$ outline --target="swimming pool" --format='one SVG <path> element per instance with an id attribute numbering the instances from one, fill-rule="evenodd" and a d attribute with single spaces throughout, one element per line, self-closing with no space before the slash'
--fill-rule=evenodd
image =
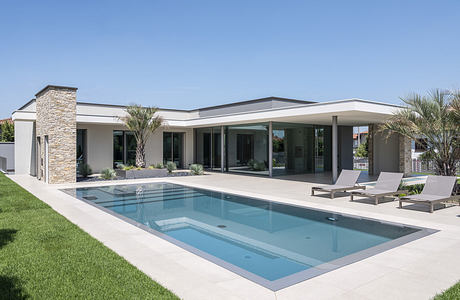
<path id="1" fill-rule="evenodd" d="M 139 185 L 117 185 L 69 189 L 63 191 L 135 225 L 272 290 L 277 290 L 354 262 L 435 232 L 435 230 L 391 223 L 354 216 L 284 204 L 276 202 L 168 183 L 151 183 Z"/>

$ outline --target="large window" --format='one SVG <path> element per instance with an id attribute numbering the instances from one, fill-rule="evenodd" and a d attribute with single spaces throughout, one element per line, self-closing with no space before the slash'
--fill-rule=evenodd
<path id="1" fill-rule="evenodd" d="M 77 145 L 76 154 L 77 164 L 84 163 L 86 163 L 86 129 L 77 129 Z"/>
<path id="2" fill-rule="evenodd" d="M 204 168 L 216 170 L 220 171 L 222 166 L 221 163 L 222 156 L 221 153 L 221 127 L 215 127 L 211 128 L 200 128 L 195 130 L 195 160 L 197 163 L 202 164 Z"/>
<path id="3" fill-rule="evenodd" d="M 135 165 L 136 153 L 137 141 L 136 143 L 135 137 L 133 133 L 128 131 L 113 131 L 113 164 L 115 168 L 120 164 L 129 165 Z"/>
<path id="4" fill-rule="evenodd" d="M 184 167 L 183 163 L 184 145 L 184 133 L 178 132 L 163 132 L 163 163 L 167 164 L 166 163 L 170 161 L 174 162 L 180 169 Z"/>
<path id="5" fill-rule="evenodd" d="M 278 123 L 273 122 L 272 127 L 272 145 L 269 144 L 269 123 L 234 125 L 223 127 L 224 136 L 222 141 L 222 127 L 199 128 L 194 130 L 195 140 L 195 162 L 203 165 L 207 170 L 222 170 L 223 164 L 223 171 L 263 175 L 269 175 L 270 160 L 269 155 L 269 147 L 272 147 L 272 176 L 292 174 L 311 173 L 327 171 L 331 171 L 331 126 L 323 126 L 306 124 Z"/>
<path id="6" fill-rule="evenodd" d="M 268 139 L 268 124 L 265 123 L 261 124 L 252 124 L 232 126 L 228 126 L 226 130 L 227 134 L 226 153 L 228 153 L 227 158 L 227 171 L 234 172 L 247 173 L 261 175 L 269 175 Z"/>
<path id="7" fill-rule="evenodd" d="M 328 156 L 330 152 L 330 141 L 331 135 L 329 126 L 321 126 L 305 124 L 287 123 L 273 123 L 273 136 L 272 140 L 273 158 L 273 176 L 281 175 L 320 172 L 330 170 L 330 159 Z"/>

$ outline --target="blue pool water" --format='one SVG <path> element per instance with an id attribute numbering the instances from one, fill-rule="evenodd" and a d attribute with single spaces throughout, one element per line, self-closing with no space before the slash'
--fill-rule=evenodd
<path id="1" fill-rule="evenodd" d="M 252 274 L 263 281 L 273 282 L 306 270 L 324 267 L 326 264 L 359 252 L 417 232 L 421 229 L 338 214 L 293 206 L 257 199 L 168 183 L 153 183 L 141 185 L 122 185 L 69 189 L 64 191 L 81 199 L 125 217 L 144 227 L 152 229 L 167 236 L 169 240 L 192 251 L 221 265 L 232 266 L 237 273 Z"/>

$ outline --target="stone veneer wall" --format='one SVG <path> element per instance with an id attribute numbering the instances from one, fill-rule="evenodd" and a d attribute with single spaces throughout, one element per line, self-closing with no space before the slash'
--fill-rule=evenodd
<path id="1" fill-rule="evenodd" d="M 406 176 L 410 175 L 410 174 L 412 170 L 412 164 L 411 166 L 412 161 L 411 140 L 403 135 L 399 135 L 399 171 L 405 174 L 403 175 Z"/>
<path id="2" fill-rule="evenodd" d="M 55 86 L 48 86 L 36 94 L 36 136 L 40 138 L 41 149 L 38 149 L 41 160 L 39 163 L 39 171 L 42 175 L 40 180 L 45 180 L 45 136 L 48 136 L 48 142 L 49 148 L 48 153 L 49 161 L 48 165 L 49 173 L 49 183 L 71 183 L 76 181 L 76 88 Z"/>
<path id="3" fill-rule="evenodd" d="M 374 175 L 374 144 L 375 126 L 377 126 L 373 124 L 369 124 L 368 127 L 368 135 L 367 139 L 368 147 L 368 174 L 370 175 Z"/>

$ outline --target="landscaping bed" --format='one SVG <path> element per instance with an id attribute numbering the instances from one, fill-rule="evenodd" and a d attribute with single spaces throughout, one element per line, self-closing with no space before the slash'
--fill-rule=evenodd
<path id="1" fill-rule="evenodd" d="M 167 299 L 178 299 L 175 295 L 151 279 L 124 259 L 56 212 L 50 207 L 0 173 L 0 299 Z"/>
<path id="2" fill-rule="evenodd" d="M 186 170 L 178 170 L 171 173 L 168 173 L 165 169 L 166 173 L 156 174 L 149 175 L 139 174 L 139 175 L 135 173 L 131 175 L 131 174 L 127 177 L 123 174 L 123 170 L 115 170 L 117 176 L 111 179 L 108 179 L 102 178 L 98 175 L 91 176 L 85 177 L 77 177 L 77 182 L 95 182 L 99 181 L 118 180 L 134 179 L 147 178 L 156 178 L 169 177 L 188 176 L 192 175 L 190 171 Z M 145 171 L 143 170 L 133 170 L 136 171 Z"/>

